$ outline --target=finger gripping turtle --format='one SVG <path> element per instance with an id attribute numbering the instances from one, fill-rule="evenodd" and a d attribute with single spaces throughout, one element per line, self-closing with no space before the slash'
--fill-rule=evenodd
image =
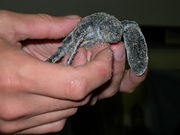
<path id="1" fill-rule="evenodd" d="M 83 47 L 87 49 L 92 47 L 100 43 L 112 43 L 116 42 L 121 41 L 123 36 L 123 38 L 124 42 L 128 60 L 129 65 L 133 72 L 138 76 L 142 75 L 145 71 L 147 67 L 148 63 L 148 54 L 147 45 L 144 37 L 140 29 L 140 28 L 136 22 L 127 20 L 121 21 L 120 21 L 116 18 L 115 17 L 108 14 L 102 12 L 98 12 L 88 16 L 82 19 L 82 21 L 74 28 L 72 32 L 71 31 L 67 37 L 62 41 L 63 45 L 59 47 L 57 51 L 49 58 L 46 61 L 53 63 L 57 62 L 59 60 L 63 57 L 68 53 L 70 54 L 70 55 L 66 63 L 68 65 L 70 64 L 73 59 L 73 58 L 77 51 L 78 47 Z"/>

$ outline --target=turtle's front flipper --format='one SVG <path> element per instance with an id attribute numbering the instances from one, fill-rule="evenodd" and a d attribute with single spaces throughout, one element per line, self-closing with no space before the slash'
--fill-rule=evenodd
<path id="1" fill-rule="evenodd" d="M 50 57 L 46 60 L 46 62 L 55 63 L 63 57 L 64 57 L 67 52 L 64 48 L 64 46 L 60 46 L 56 52 Z"/>
<path id="2" fill-rule="evenodd" d="M 124 42 L 127 54 L 128 61 L 129 65 L 133 72 L 135 72 L 137 76 L 139 76 L 143 74 L 147 68 L 148 62 L 148 54 L 147 45 L 144 37 L 137 23 L 136 23 L 132 21 L 124 20 L 126 21 L 122 21 L 123 27 L 124 25 L 124 30 L 123 34 Z"/>

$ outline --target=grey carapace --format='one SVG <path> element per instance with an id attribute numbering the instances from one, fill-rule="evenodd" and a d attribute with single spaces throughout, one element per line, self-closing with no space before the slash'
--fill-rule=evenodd
<path id="1" fill-rule="evenodd" d="M 134 73 L 138 76 L 142 75 L 145 71 L 147 67 L 148 63 L 148 51 L 146 42 L 144 37 L 140 29 L 140 28 L 136 22 L 127 20 L 119 21 L 118 19 L 111 15 L 101 12 L 97 12 L 82 19 L 82 21 L 67 35 L 63 41 L 62 40 L 63 45 L 59 47 L 57 51 L 49 58 L 46 61 L 53 63 L 57 62 L 59 60 L 63 57 L 68 53 L 70 54 L 70 55 L 66 63 L 68 65 L 70 64 L 73 59 L 73 58 L 77 51 L 78 47 L 83 47 L 87 49 L 92 47 L 100 43 L 106 42 L 107 43 L 112 43 L 116 42 L 121 41 L 123 36 L 123 38 L 127 55 L 128 62 L 130 67 Z"/>

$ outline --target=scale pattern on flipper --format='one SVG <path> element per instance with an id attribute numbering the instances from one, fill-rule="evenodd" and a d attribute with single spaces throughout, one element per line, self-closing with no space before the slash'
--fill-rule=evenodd
<path id="1" fill-rule="evenodd" d="M 74 28 L 72 32 L 68 34 L 66 38 L 62 41 L 63 45 L 48 59 L 46 61 L 54 63 L 61 59 L 63 57 L 68 53 L 70 54 L 69 58 L 65 64 L 69 65 L 73 59 L 75 54 L 76 54 L 78 47 L 91 48 L 96 45 L 100 43 L 106 43 L 104 42 L 111 43 L 121 41 L 122 36 L 123 36 L 129 64 L 131 69 L 135 72 L 138 76 L 143 74 L 145 71 L 147 67 L 148 63 L 148 51 L 146 42 L 144 37 L 137 23 L 133 21 L 130 21 L 126 20 L 121 22 L 118 19 L 111 15 L 102 12 L 98 12 L 88 16 L 82 19 L 82 21 Z"/>
<path id="2" fill-rule="evenodd" d="M 136 22 L 132 21 L 124 20 L 126 21 L 122 21 L 123 27 L 124 25 L 124 30 L 123 34 L 124 42 L 127 54 L 128 62 L 130 66 L 133 71 L 134 72 L 138 75 L 142 75 L 145 71 L 147 67 L 148 62 L 147 45 L 144 36 L 141 31 L 140 28 Z"/>

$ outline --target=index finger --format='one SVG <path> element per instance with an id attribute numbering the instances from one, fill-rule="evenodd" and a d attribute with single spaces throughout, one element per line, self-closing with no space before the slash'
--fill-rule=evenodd
<path id="1" fill-rule="evenodd" d="M 9 11 L 4 11 L 0 10 L 1 25 L 0 28 L 3 33 L 2 35 L 6 35 L 5 37 L 12 41 L 16 41 L 27 39 L 43 39 L 47 38 L 52 39 L 64 37 L 66 35 L 75 27 L 80 20 L 80 17 L 75 15 L 70 17 L 55 17 L 45 14 L 29 14 L 17 13 Z"/>
<path id="2" fill-rule="evenodd" d="M 26 86 L 29 91 L 29 92 L 42 95 L 63 99 L 80 100 L 84 98 L 92 91 L 104 83 L 111 78 L 112 66 L 112 53 L 110 49 L 111 48 L 106 48 L 103 50 L 98 54 L 96 56 L 93 61 L 90 62 L 83 66 L 80 66 L 76 68 L 68 66 L 69 67 L 60 65 L 47 63 L 39 61 L 34 61 L 27 67 L 21 70 L 21 72 L 24 77 L 28 81 L 27 86 Z"/>

